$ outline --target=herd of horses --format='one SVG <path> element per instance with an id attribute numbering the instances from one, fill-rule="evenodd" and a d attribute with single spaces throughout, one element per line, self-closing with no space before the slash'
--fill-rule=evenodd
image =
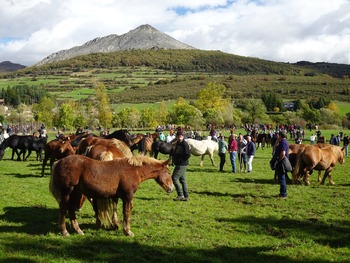
<path id="1" fill-rule="evenodd" d="M 118 199 L 122 199 L 123 207 L 123 233 L 128 236 L 133 236 L 130 225 L 130 218 L 133 196 L 140 183 L 149 179 L 153 179 L 167 192 L 173 191 L 174 187 L 169 168 L 172 153 L 175 149 L 176 141 L 168 143 L 158 140 L 158 133 L 145 135 L 141 134 L 131 134 L 126 130 L 118 130 L 101 138 L 89 133 L 65 136 L 47 142 L 47 137 L 39 138 L 32 136 L 23 136 L 13 135 L 6 139 L 0 146 L 0 161 L 3 157 L 6 147 L 12 148 L 12 159 L 17 153 L 17 160 L 27 160 L 33 150 L 37 153 L 37 159 L 42 161 L 41 176 L 44 176 L 47 163 L 50 159 L 50 190 L 59 204 L 59 225 L 62 235 L 67 236 L 66 217 L 67 211 L 73 228 L 78 234 L 83 234 L 77 221 L 75 212 L 80 209 L 86 200 L 91 203 L 95 213 L 97 226 L 111 226 L 117 229 L 119 224 L 117 212 Z M 337 163 L 343 164 L 344 160 L 344 151 L 342 147 L 325 144 L 310 145 L 300 144 L 291 144 L 289 154 L 291 163 L 294 168 L 292 173 L 294 182 L 303 181 L 309 185 L 309 177 L 313 170 L 319 171 L 319 181 L 321 171 L 326 171 L 321 182 L 323 184 L 328 176 L 331 185 L 335 184 L 331 177 L 331 172 Z M 218 143 L 209 139 L 199 140 L 187 138 L 191 153 L 196 156 L 202 156 L 200 165 L 203 165 L 204 156 L 208 154 L 214 166 L 214 153 L 218 151 Z M 266 143 L 269 138 L 257 135 L 255 143 Z M 170 156 L 165 162 L 157 159 L 159 152 Z M 142 154 L 134 155 L 135 150 Z M 42 159 L 42 150 L 45 154 Z"/>

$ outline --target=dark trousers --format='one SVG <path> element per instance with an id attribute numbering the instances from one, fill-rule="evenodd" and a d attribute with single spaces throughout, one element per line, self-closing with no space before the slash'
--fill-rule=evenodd
<path id="1" fill-rule="evenodd" d="M 226 161 L 226 153 L 219 153 L 220 161 L 220 170 L 218 171 L 223 171 L 223 168 Z"/>
<path id="2" fill-rule="evenodd" d="M 187 166 L 176 165 L 172 175 L 172 179 L 177 192 L 178 196 L 181 196 L 188 197 L 188 188 L 187 184 L 186 175 Z"/>

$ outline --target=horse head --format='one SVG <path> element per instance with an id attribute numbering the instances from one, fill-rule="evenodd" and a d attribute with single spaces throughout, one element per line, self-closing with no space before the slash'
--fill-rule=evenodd
<path id="1" fill-rule="evenodd" d="M 170 160 L 171 159 L 169 159 L 165 161 L 161 161 L 159 168 L 159 173 L 155 180 L 167 193 L 171 193 L 174 189 L 174 185 L 172 179 L 168 164 L 169 164 Z"/>

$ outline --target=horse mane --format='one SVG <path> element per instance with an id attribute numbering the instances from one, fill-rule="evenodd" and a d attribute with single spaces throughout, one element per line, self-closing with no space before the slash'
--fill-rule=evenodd
<path id="1" fill-rule="evenodd" d="M 133 156 L 131 151 L 129 147 L 122 141 L 117 139 L 112 139 L 111 141 L 113 145 L 115 145 L 118 149 L 122 151 L 123 155 L 127 158 L 129 158 Z"/>
<path id="2" fill-rule="evenodd" d="M 161 164 L 165 161 L 158 160 L 154 158 L 147 156 L 143 154 L 137 154 L 139 155 L 132 156 L 128 158 L 127 159 L 128 163 L 133 166 L 141 166 L 144 164 Z"/>

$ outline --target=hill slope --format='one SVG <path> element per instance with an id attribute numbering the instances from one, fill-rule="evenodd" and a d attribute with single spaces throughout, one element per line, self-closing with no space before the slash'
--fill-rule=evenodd
<path id="1" fill-rule="evenodd" d="M 0 72 L 9 72 L 18 70 L 26 68 L 26 66 L 10 62 L 11 61 L 4 61 L 0 63 Z"/>

